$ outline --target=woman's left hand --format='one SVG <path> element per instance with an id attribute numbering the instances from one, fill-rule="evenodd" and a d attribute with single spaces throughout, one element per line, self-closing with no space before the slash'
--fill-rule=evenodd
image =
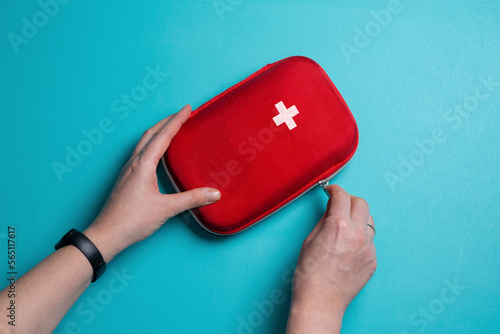
<path id="1" fill-rule="evenodd" d="M 96 246 L 101 252 L 107 263 L 118 253 L 129 246 L 148 237 L 164 224 L 168 219 L 183 211 L 216 202 L 222 197 L 218 190 L 210 188 L 199 188 L 176 194 L 163 194 L 159 192 L 156 170 L 160 159 L 169 146 L 171 141 L 191 113 L 191 107 L 187 104 L 179 112 L 164 119 L 145 132 L 122 171 L 104 207 L 99 215 L 84 233 Z"/>

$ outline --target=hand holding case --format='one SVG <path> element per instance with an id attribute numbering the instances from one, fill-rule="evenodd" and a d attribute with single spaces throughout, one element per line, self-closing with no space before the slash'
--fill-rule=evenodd
<path id="1" fill-rule="evenodd" d="M 325 72 L 317 63 L 306 57 L 294 56 L 267 65 L 241 82 L 208 101 L 195 110 L 172 141 L 162 160 L 166 172 L 176 191 L 183 191 L 199 187 L 211 187 L 221 190 L 222 197 L 218 202 L 190 211 L 196 221 L 208 231 L 223 235 L 232 234 L 246 229 L 287 204 L 323 180 L 329 180 L 348 163 L 354 154 L 358 143 L 358 130 L 354 119 L 345 102 Z"/>

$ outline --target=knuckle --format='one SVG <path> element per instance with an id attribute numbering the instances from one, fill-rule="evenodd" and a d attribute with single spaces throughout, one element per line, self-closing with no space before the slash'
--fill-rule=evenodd
<path id="1" fill-rule="evenodd" d="M 151 128 L 147 129 L 145 132 L 144 130 L 143 137 L 149 137 L 154 135 L 155 133 L 155 131 L 153 131 L 153 128 Z"/>
<path id="2" fill-rule="evenodd" d="M 132 171 L 139 169 L 141 165 L 141 163 L 140 159 L 135 159 L 131 161 L 129 165 L 129 169 Z"/>
<path id="3" fill-rule="evenodd" d="M 351 227 L 350 217 L 349 219 L 346 214 L 340 214 L 335 217 L 330 217 L 326 218 L 325 223 L 327 230 L 327 235 L 331 238 L 336 239 L 340 237 L 343 238 L 349 234 L 349 230 Z"/>
<path id="4" fill-rule="evenodd" d="M 141 139 L 148 140 L 148 138 L 152 137 L 153 135 L 151 129 L 147 129 L 149 130 L 144 131 L 141 137 Z"/>
<path id="5" fill-rule="evenodd" d="M 340 230 L 345 230 L 349 228 L 351 224 L 350 220 L 345 214 L 341 214 L 341 215 L 334 219 L 334 223 L 337 225 Z"/>
<path id="6" fill-rule="evenodd" d="M 312 242 L 313 238 L 310 234 L 304 239 L 306 240 L 304 240 L 302 245 L 305 246 L 306 246 Z"/>
<path id="7" fill-rule="evenodd" d="M 143 152 L 143 154 L 139 155 L 140 156 L 136 159 L 137 161 L 137 167 L 139 168 L 152 167 L 156 168 L 156 164 L 155 166 L 151 166 L 152 164 L 150 154 L 146 153 L 148 152 Z"/>
<path id="8" fill-rule="evenodd" d="M 357 197 L 353 200 L 355 201 L 361 206 L 365 207 L 365 208 L 369 209 L 369 205 L 367 201 L 364 199 L 360 197 Z"/>
<path id="9" fill-rule="evenodd" d="M 366 243 L 366 237 L 364 231 L 361 230 L 357 230 L 352 234 L 351 238 L 351 242 L 358 247 L 360 247 Z"/>
<path id="10" fill-rule="evenodd" d="M 192 192 L 190 198 L 190 203 L 193 207 L 201 205 L 204 201 L 200 193 L 195 191 L 196 192 Z"/>

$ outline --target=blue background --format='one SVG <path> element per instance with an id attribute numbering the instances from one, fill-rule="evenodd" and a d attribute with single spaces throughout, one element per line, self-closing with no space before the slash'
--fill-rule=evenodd
<path id="1" fill-rule="evenodd" d="M 343 333 L 385 333 L 500 332 L 499 204 L 500 120 L 500 1 L 400 1 L 397 12 L 380 25 L 371 11 L 387 10 L 390 1 L 171 1 L 73 1 L 59 6 L 58 12 L 44 23 L 39 3 L 4 1 L 0 4 L 0 89 L 2 152 L 0 247 L 5 249 L 7 224 L 17 228 L 19 272 L 23 273 L 52 252 L 54 243 L 71 227 L 83 229 L 95 218 L 123 164 L 145 129 L 190 102 L 195 107 L 269 63 L 291 55 L 303 55 L 314 59 L 326 70 L 351 109 L 359 125 L 360 139 L 357 155 L 335 181 L 351 193 L 367 198 L 377 225 L 378 268 L 373 278 L 350 306 L 344 318 Z M 283 333 L 290 300 L 289 274 L 296 262 L 302 242 L 322 214 L 327 200 L 321 189 L 315 189 L 265 221 L 237 236 L 222 238 L 206 234 L 188 218 L 175 217 L 149 239 L 125 251 L 110 264 L 107 275 L 89 287 L 57 328 L 56 333 L 137 332 L 197 333 L 237 333 L 241 320 L 252 323 L 253 333 Z M 107 117 L 114 128 L 74 169 L 59 180 L 51 165 L 55 162 L 65 163 L 67 145 L 74 149 L 85 138 L 81 131 L 94 129 Z M 167 77 L 125 116 L 112 108 L 112 103 L 141 84 L 149 66 L 169 73 Z M 15 34 L 22 36 L 23 16 L 33 23 L 33 15 L 39 24 L 38 32 L 16 47 L 8 40 Z M 255 304 L 268 300 L 275 289 L 286 299 L 269 314 L 262 315 Z M 173 191 L 159 170 L 161 190 Z M 130 277 L 122 283 L 113 280 L 114 274 L 123 272 Z M 455 294 L 448 290 L 448 284 L 462 286 Z M 497 84 L 486 88 L 482 80 L 490 78 Z M 100 305 L 93 312 L 89 302 L 93 297 Z M 475 98 L 477 88 L 486 98 Z M 366 28 L 371 36 L 359 37 Z M 430 309 L 427 318 L 418 313 Z"/>

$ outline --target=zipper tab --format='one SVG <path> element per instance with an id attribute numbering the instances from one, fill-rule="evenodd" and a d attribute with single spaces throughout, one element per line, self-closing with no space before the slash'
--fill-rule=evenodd
<path id="1" fill-rule="evenodd" d="M 328 198 L 332 198 L 331 197 L 326 187 L 328 186 L 330 180 L 328 179 L 324 179 L 326 180 L 322 180 L 318 182 L 318 183 L 328 197 Z"/>

